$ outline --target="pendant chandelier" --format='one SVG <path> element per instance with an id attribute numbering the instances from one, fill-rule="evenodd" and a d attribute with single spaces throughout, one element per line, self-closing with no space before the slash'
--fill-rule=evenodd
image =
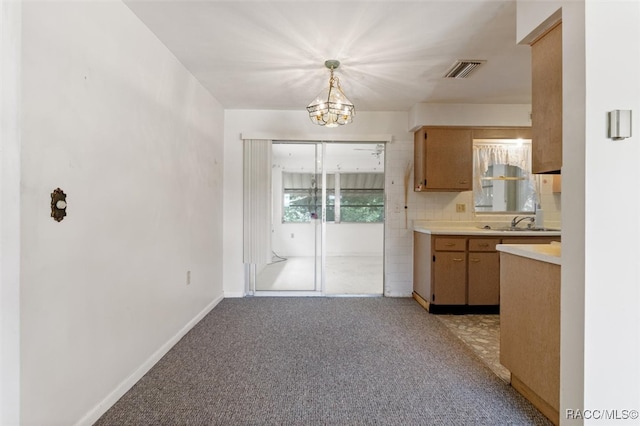
<path id="1" fill-rule="evenodd" d="M 339 67 L 340 62 L 336 60 L 326 60 L 325 65 L 330 71 L 329 85 L 311 102 L 307 108 L 311 121 L 315 124 L 327 127 L 335 127 L 346 124 L 351 123 L 355 112 L 355 107 L 343 92 L 340 86 L 339 79 L 335 77 L 333 71 Z"/>

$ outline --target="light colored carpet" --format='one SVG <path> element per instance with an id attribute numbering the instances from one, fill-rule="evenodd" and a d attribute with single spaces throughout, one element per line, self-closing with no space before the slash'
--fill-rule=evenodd
<path id="1" fill-rule="evenodd" d="M 190 332 L 146 375 L 98 421 L 96 425 L 507 425 L 546 425 L 550 424 L 533 406 L 490 370 L 438 320 L 410 298 L 321 298 L 259 298 L 225 299 Z"/>

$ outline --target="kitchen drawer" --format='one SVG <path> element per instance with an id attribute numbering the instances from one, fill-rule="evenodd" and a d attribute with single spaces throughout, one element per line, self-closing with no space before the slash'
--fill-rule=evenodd
<path id="1" fill-rule="evenodd" d="M 434 245 L 436 251 L 466 251 L 466 238 L 450 238 L 436 237 Z"/>
<path id="2" fill-rule="evenodd" d="M 496 245 L 500 243 L 500 239 L 496 238 L 470 238 L 469 241 L 469 251 L 474 252 L 492 252 L 496 251 Z"/>

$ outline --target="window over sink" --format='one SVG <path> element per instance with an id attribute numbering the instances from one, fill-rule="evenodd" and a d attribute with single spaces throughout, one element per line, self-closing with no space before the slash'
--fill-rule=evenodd
<path id="1" fill-rule="evenodd" d="M 535 211 L 537 201 L 536 181 L 535 176 L 531 172 L 531 141 L 522 139 L 514 140 L 503 140 L 487 139 L 487 140 L 473 140 L 473 180 L 474 208 L 477 213 L 518 213 L 529 214 Z"/>

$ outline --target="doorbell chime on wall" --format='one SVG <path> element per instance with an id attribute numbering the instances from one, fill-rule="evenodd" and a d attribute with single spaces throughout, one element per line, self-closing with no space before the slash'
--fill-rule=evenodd
<path id="1" fill-rule="evenodd" d="M 54 220 L 58 222 L 62 221 L 66 214 L 66 209 L 67 205 L 66 200 L 66 195 L 60 188 L 56 188 L 51 194 L 51 216 Z"/>

